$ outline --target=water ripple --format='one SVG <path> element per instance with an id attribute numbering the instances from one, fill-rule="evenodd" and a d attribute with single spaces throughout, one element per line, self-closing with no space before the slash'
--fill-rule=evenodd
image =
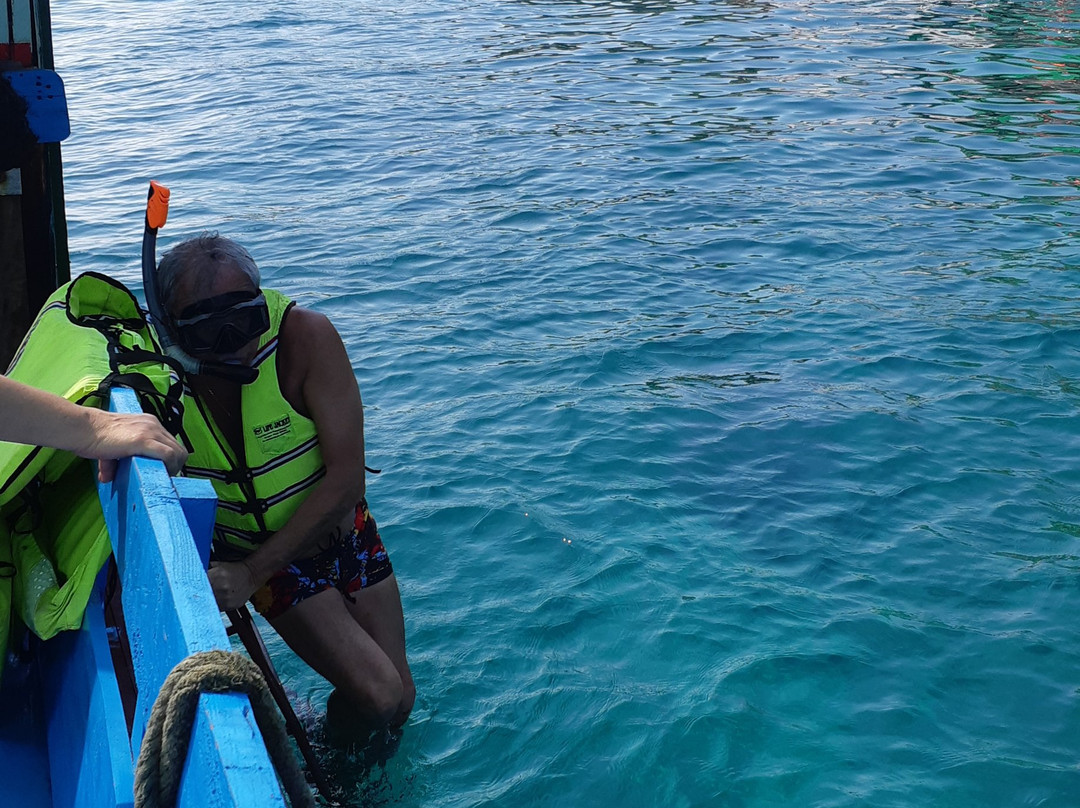
<path id="1" fill-rule="evenodd" d="M 1078 225 L 1076 10 L 1056 1 L 966 3 L 726 0 L 522 0 L 518 2 L 209 4 L 198 0 L 71 0 L 54 8 L 57 62 L 69 90 L 73 134 L 64 149 L 73 267 L 112 273 L 137 288 L 141 203 L 151 176 L 173 187 L 173 209 L 161 246 L 210 228 L 245 241 L 271 284 L 334 319 L 365 394 L 369 462 L 386 470 L 368 486 L 401 583 L 420 701 L 395 759 L 375 768 L 348 753 L 331 761 L 358 804 L 456 805 L 1059 805 L 1076 791 L 1078 510 L 1075 437 Z M 285 677 L 319 723 L 326 685 L 275 644 Z"/>

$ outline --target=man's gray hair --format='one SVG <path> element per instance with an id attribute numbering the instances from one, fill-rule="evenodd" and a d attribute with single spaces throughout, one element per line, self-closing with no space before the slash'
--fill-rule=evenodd
<path id="1" fill-rule="evenodd" d="M 164 254 L 159 263 L 157 277 L 161 308 L 168 314 L 172 309 L 172 305 L 180 278 L 189 275 L 194 275 L 193 280 L 195 284 L 209 283 L 221 268 L 234 264 L 249 277 L 257 290 L 260 285 L 260 273 L 256 264 L 246 249 L 236 242 L 215 233 L 205 233 L 200 236 L 183 241 Z"/>

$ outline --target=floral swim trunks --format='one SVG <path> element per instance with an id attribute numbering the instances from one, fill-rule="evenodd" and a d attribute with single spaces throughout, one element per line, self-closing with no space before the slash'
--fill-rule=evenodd
<path id="1" fill-rule="evenodd" d="M 352 600 L 352 593 L 375 584 L 389 577 L 393 571 L 389 558 L 365 500 L 361 500 L 356 509 L 353 529 L 325 551 L 309 558 L 298 559 L 275 574 L 251 596 L 251 604 L 265 619 L 272 620 L 303 600 L 331 588 L 337 588 L 347 599 Z"/>

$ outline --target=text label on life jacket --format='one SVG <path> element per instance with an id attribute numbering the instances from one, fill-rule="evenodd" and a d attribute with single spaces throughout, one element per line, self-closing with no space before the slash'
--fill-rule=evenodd
<path id="1" fill-rule="evenodd" d="M 291 431 L 291 416 L 288 415 L 264 425 L 254 427 L 253 432 L 254 436 L 265 442 L 284 436 Z"/>

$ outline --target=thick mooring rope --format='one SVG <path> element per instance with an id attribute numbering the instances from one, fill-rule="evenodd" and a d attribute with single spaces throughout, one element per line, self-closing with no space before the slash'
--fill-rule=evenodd
<path id="1" fill-rule="evenodd" d="M 175 808 L 181 778 L 184 768 L 199 695 L 205 693 L 241 692 L 249 697 L 256 722 L 262 734 L 272 761 L 283 784 L 292 808 L 315 808 L 314 796 L 288 743 L 284 722 L 273 701 L 260 671 L 252 661 L 241 654 L 217 650 L 194 654 L 179 663 L 168 675 L 152 708 L 136 767 L 134 795 L 136 808 Z"/>

